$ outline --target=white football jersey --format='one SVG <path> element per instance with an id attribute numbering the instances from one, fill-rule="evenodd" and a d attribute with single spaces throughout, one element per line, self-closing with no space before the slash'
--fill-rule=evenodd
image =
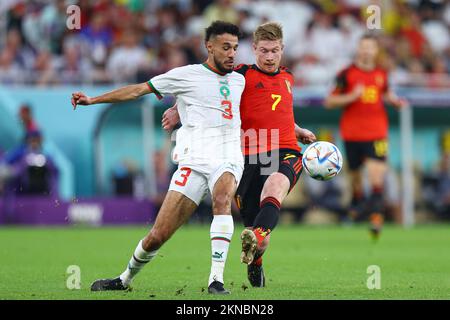
<path id="1" fill-rule="evenodd" d="M 177 106 L 182 126 L 177 132 L 176 145 L 173 155 L 174 160 L 180 164 L 204 162 L 214 160 L 231 160 L 241 161 L 243 157 L 241 152 L 240 131 L 241 126 L 240 111 L 240 105 L 241 95 L 245 86 L 245 78 L 241 74 L 234 72 L 223 74 L 210 68 L 207 64 L 195 64 L 173 69 L 164 74 L 152 78 L 148 83 L 154 93 L 160 98 L 164 95 L 175 95 Z"/>

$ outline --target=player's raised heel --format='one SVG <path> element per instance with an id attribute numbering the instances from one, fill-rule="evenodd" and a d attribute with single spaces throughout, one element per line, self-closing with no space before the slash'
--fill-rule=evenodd
<path id="1" fill-rule="evenodd" d="M 253 262 L 257 247 L 257 239 L 255 235 L 252 230 L 246 229 L 242 231 L 241 235 L 242 247 L 241 258 L 241 262 L 246 264 L 248 265 L 252 263 Z"/>
<path id="2" fill-rule="evenodd" d="M 213 294 L 221 295 L 225 295 L 230 294 L 230 291 L 227 290 L 223 287 L 223 283 L 222 283 L 218 281 L 214 281 L 209 285 L 208 289 L 208 293 Z"/>
<path id="3" fill-rule="evenodd" d="M 113 291 L 122 290 L 131 291 L 131 288 L 129 287 L 124 286 L 120 278 L 118 276 L 117 278 L 111 279 L 100 279 L 93 282 L 91 286 L 91 291 Z"/>

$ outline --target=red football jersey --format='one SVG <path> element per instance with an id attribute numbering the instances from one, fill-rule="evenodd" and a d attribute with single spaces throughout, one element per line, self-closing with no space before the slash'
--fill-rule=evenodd
<path id="1" fill-rule="evenodd" d="M 245 155 L 255 154 L 285 148 L 300 151 L 295 134 L 295 124 L 293 108 L 293 99 L 292 88 L 294 84 L 294 76 L 284 67 L 280 67 L 278 72 L 271 74 L 266 73 L 261 70 L 255 65 L 240 65 L 236 67 L 235 71 L 244 75 L 246 80 L 245 88 L 241 96 L 240 113 L 242 122 L 241 127 L 243 131 L 242 140 L 243 151 Z"/>
<path id="2" fill-rule="evenodd" d="M 365 71 L 352 64 L 338 74 L 336 82 L 336 87 L 332 93 L 349 93 L 359 84 L 363 85 L 364 89 L 363 93 L 359 99 L 345 107 L 340 122 L 340 127 L 341 135 L 344 141 L 372 141 L 386 138 L 388 134 L 388 119 L 383 100 L 383 95 L 388 89 L 388 82 L 387 73 L 378 67 L 371 71 Z"/>

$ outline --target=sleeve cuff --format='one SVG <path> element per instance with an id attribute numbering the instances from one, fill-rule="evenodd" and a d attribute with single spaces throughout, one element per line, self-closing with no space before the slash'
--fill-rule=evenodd
<path id="1" fill-rule="evenodd" d="M 160 101 L 163 97 L 159 91 L 155 88 L 151 81 L 152 80 L 150 80 L 146 82 L 148 86 L 152 92 L 152 94 L 153 92 Z"/>

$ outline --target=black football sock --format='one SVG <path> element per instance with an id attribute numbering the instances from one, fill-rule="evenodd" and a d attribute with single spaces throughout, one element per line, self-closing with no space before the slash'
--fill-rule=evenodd
<path id="1" fill-rule="evenodd" d="M 276 226 L 278 222 L 279 218 L 281 204 L 276 198 L 272 197 L 267 197 L 261 201 L 259 214 L 256 217 L 253 226 L 254 232 L 258 240 L 258 245 L 260 245 L 264 239 Z"/>
<path id="2" fill-rule="evenodd" d="M 383 188 L 381 187 L 373 187 L 371 195 L 369 201 L 370 207 L 370 211 L 373 213 L 377 213 L 384 214 L 384 205 L 383 192 Z"/>

